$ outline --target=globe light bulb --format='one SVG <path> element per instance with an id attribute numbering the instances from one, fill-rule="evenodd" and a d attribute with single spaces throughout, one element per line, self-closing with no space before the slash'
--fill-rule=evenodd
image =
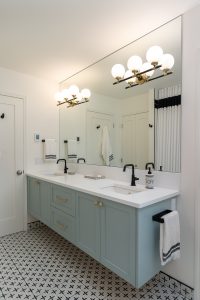
<path id="1" fill-rule="evenodd" d="M 158 65 L 158 64 L 161 59 L 163 55 L 163 51 L 161 47 L 159 46 L 153 46 L 149 48 L 146 54 L 146 58 L 149 63 L 155 66 Z"/>
<path id="2" fill-rule="evenodd" d="M 131 56 L 128 60 L 127 65 L 128 69 L 134 73 L 136 73 L 140 72 L 141 66 L 142 68 L 142 61 L 141 57 L 134 55 L 135 56 Z"/>
<path id="3" fill-rule="evenodd" d="M 165 72 L 168 72 L 174 65 L 175 59 L 174 61 L 174 57 L 170 54 L 164 54 L 161 59 L 160 61 L 161 67 L 159 68 Z"/>
<path id="4" fill-rule="evenodd" d="M 76 96 L 76 100 L 77 102 L 81 102 L 83 98 L 81 93 L 79 92 Z"/>
<path id="5" fill-rule="evenodd" d="M 61 92 L 56 92 L 54 96 L 55 100 L 58 102 L 59 102 L 63 101 L 63 97 Z"/>
<path id="6" fill-rule="evenodd" d="M 125 81 L 130 85 L 134 84 L 136 81 L 136 77 L 132 77 L 126 80 Z M 133 76 L 133 73 L 129 70 L 128 69 L 125 73 L 124 77 L 125 79 L 131 76 Z"/>
<path id="7" fill-rule="evenodd" d="M 79 90 L 78 86 L 74 85 L 71 85 L 68 90 L 69 90 L 69 93 L 73 96 L 71 97 L 75 97 L 79 94 Z"/>
<path id="8" fill-rule="evenodd" d="M 142 66 L 140 70 L 140 72 L 142 72 L 153 68 L 152 64 L 148 62 L 145 62 Z M 150 70 L 152 71 L 149 71 L 141 75 L 143 76 L 143 75 L 147 77 L 147 78 L 151 77 L 154 73 L 154 70 Z"/>
<path id="9" fill-rule="evenodd" d="M 111 73 L 114 78 L 118 80 L 122 79 L 123 78 L 125 73 L 125 69 L 123 65 L 121 64 L 115 64 L 112 68 Z"/>
<path id="10" fill-rule="evenodd" d="M 87 99 L 89 99 L 91 96 L 91 91 L 89 89 L 85 88 L 84 89 L 83 88 L 81 92 L 82 98 Z"/>
<path id="11" fill-rule="evenodd" d="M 64 89 L 63 91 L 62 89 L 62 95 L 63 99 L 71 99 L 72 97 L 68 89 Z"/>

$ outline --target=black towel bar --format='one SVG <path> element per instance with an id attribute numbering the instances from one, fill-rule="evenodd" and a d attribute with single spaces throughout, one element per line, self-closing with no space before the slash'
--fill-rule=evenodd
<path id="1" fill-rule="evenodd" d="M 161 212 L 153 216 L 152 215 L 152 220 L 159 223 L 164 223 L 164 220 L 162 218 L 163 216 L 173 211 L 171 210 L 165 210 Z"/>
<path id="2" fill-rule="evenodd" d="M 80 141 L 80 137 L 76 137 L 76 141 L 79 142 Z M 64 140 L 65 145 L 67 142 L 68 144 L 68 140 Z"/>

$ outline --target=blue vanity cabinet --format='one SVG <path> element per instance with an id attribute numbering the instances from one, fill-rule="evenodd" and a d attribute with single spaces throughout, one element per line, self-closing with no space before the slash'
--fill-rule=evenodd
<path id="1" fill-rule="evenodd" d="M 99 198 L 83 193 L 77 193 L 77 216 L 76 220 L 77 238 L 77 246 L 85 252 L 94 258 L 99 260 L 100 256 L 100 212 L 98 204 L 99 202 Z"/>
<path id="2" fill-rule="evenodd" d="M 152 216 L 166 209 L 171 209 L 171 199 L 167 200 L 141 208 L 136 208 L 124 205 L 111 201 L 101 199 L 100 204 L 101 241 L 101 254 L 100 259 L 101 263 L 120 276 L 132 284 L 134 287 L 139 288 L 145 284 L 149 280 L 158 273 L 161 269 L 159 249 L 159 231 L 160 224 L 152 220 Z"/>
<path id="3" fill-rule="evenodd" d="M 100 203 L 101 225 L 101 262 L 107 267 L 126 280 L 130 282 L 134 285 L 135 281 L 135 269 L 136 247 L 135 243 L 136 233 L 136 210 L 131 207 L 114 202 L 102 199 Z"/>
<path id="4" fill-rule="evenodd" d="M 50 213 L 51 215 L 50 205 L 52 197 L 52 184 L 49 183 L 44 181 L 40 181 L 40 192 L 41 210 L 41 221 L 48 226 L 49 226 L 50 222 Z"/>
<path id="5" fill-rule="evenodd" d="M 87 194 L 65 187 L 28 177 L 28 210 L 33 216 L 49 226 L 59 234 L 74 244 L 82 250 L 127 281 L 137 288 L 141 287 L 161 270 L 159 247 L 159 231 L 160 224 L 152 220 L 152 216 L 161 212 L 167 209 L 171 209 L 171 198 L 142 208 L 137 208 Z"/>
<path id="6" fill-rule="evenodd" d="M 28 208 L 28 212 L 34 217 L 38 219 L 42 218 L 41 217 L 41 202 L 40 191 L 41 181 L 37 179 L 28 177 L 28 202 L 27 204 Z"/>
<path id="7" fill-rule="evenodd" d="M 161 270 L 160 255 L 159 251 L 160 229 L 160 223 L 152 221 L 152 216 L 161 212 L 168 209 L 171 209 L 171 199 L 170 199 L 151 205 L 147 206 L 143 208 L 136 209 L 136 223 L 137 231 L 135 243 L 136 251 L 136 263 L 135 270 L 136 276 L 135 287 L 140 287 L 143 285 L 154 276 Z"/>
<path id="8" fill-rule="evenodd" d="M 35 178 L 32 178 L 28 177 L 28 205 L 27 203 L 28 208 L 28 212 L 34 217 L 42 221 L 44 224 L 49 225 L 50 223 L 50 206 L 52 195 L 52 186 L 51 184 L 44 181 L 39 180 Z"/>

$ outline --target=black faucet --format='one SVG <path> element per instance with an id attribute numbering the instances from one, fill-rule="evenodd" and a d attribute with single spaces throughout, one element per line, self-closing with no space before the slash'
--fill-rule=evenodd
<path id="1" fill-rule="evenodd" d="M 64 161 L 65 165 L 64 163 L 64 173 L 67 174 L 67 170 L 68 170 L 66 162 L 66 159 L 58 159 L 57 162 L 58 165 L 59 161 Z"/>
<path id="2" fill-rule="evenodd" d="M 85 163 L 85 161 L 86 163 L 85 158 L 78 158 L 77 161 L 78 164 L 81 160 L 82 161 Z"/>
<path id="3" fill-rule="evenodd" d="M 125 172 L 127 167 L 132 167 L 132 173 L 131 182 L 131 186 L 136 186 L 136 185 L 135 181 L 140 179 L 136 177 L 135 176 L 134 169 L 134 165 L 132 164 L 126 164 L 125 166 L 124 164 L 123 171 L 124 172 Z"/>
<path id="4" fill-rule="evenodd" d="M 155 169 L 155 166 L 153 162 L 148 162 L 147 164 L 146 162 L 145 169 L 147 170 L 149 165 L 152 166 L 153 169 Z"/>

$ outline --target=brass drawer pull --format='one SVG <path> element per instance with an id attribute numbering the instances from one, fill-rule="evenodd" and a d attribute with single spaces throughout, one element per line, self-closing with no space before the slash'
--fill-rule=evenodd
<path id="1" fill-rule="evenodd" d="M 69 200 L 67 198 L 59 197 L 61 196 L 56 196 L 56 201 L 54 202 L 57 202 L 59 204 L 64 204 Z"/>
<path id="2" fill-rule="evenodd" d="M 65 227 L 65 225 L 64 224 L 59 222 L 60 221 L 56 221 L 56 222 L 59 228 L 60 227 L 62 229 L 66 228 Z M 67 229 L 67 226 L 66 227 Z"/>

